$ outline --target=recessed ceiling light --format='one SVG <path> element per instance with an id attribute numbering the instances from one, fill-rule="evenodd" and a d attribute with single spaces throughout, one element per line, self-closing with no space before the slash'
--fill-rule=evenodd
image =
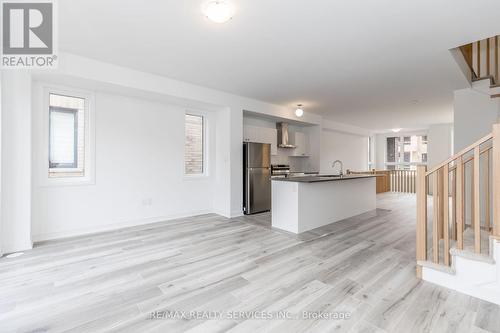
<path id="1" fill-rule="evenodd" d="M 295 111 L 295 113 L 297 117 L 302 117 L 304 113 L 303 109 L 302 108 L 302 104 L 298 104 L 297 107 L 298 107 Z"/>
<path id="2" fill-rule="evenodd" d="M 228 21 L 233 18 L 234 12 L 234 8 L 230 2 L 223 0 L 214 0 L 206 3 L 203 9 L 205 16 L 215 23 L 224 23 Z"/>
<path id="3" fill-rule="evenodd" d="M 401 131 L 403 129 L 399 128 L 393 128 L 395 129 L 390 129 L 395 133 L 397 133 Z"/>

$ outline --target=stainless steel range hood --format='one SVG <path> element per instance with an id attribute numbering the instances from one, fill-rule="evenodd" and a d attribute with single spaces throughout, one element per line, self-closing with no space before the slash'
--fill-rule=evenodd
<path id="1" fill-rule="evenodd" d="M 281 122 L 276 124 L 278 137 L 277 139 L 278 141 L 278 147 L 283 148 L 292 148 L 290 149 L 296 148 L 296 146 L 291 144 L 290 144 L 289 140 L 288 123 Z"/>

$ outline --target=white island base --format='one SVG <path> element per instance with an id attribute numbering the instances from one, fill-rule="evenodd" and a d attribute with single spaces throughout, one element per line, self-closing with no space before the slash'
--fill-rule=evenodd
<path id="1" fill-rule="evenodd" d="M 272 179 L 272 227 L 298 234 L 376 209 L 376 177 L 364 176 L 346 176 L 341 179 L 334 179 L 328 180 L 319 176 L 306 178 Z"/>

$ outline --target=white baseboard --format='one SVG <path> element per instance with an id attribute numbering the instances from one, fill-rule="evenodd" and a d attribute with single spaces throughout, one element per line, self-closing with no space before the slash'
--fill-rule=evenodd
<path id="1" fill-rule="evenodd" d="M 99 227 L 85 228 L 81 228 L 56 232 L 42 233 L 31 236 L 34 243 L 42 241 L 54 240 L 58 239 L 81 236 L 94 234 L 102 232 L 111 231 L 129 227 L 144 225 L 155 223 L 163 222 L 176 219 L 215 213 L 213 210 L 202 210 L 179 214 L 174 214 L 166 216 L 156 217 L 110 224 L 104 225 Z"/>
<path id="2" fill-rule="evenodd" d="M 24 242 L 21 244 L 14 244 L 16 245 L 8 244 L 2 244 L 2 248 L 0 250 L 0 256 L 1 258 L 4 254 L 5 255 L 17 252 L 21 252 L 29 250 L 33 248 L 33 241 L 27 241 L 29 242 Z"/>
<path id="3" fill-rule="evenodd" d="M 227 218 L 234 218 L 236 217 L 243 216 L 243 212 L 239 210 L 236 211 L 232 211 L 229 216 L 225 211 L 219 210 L 214 210 L 213 213 L 220 215 Z"/>
<path id="4" fill-rule="evenodd" d="M 226 212 L 221 210 L 217 210 L 217 209 L 213 211 L 213 213 L 227 218 L 231 218 L 232 217 L 228 216 Z"/>
<path id="5" fill-rule="evenodd" d="M 231 218 L 239 217 L 244 215 L 242 211 L 240 210 L 238 211 L 232 211 L 231 214 Z"/>

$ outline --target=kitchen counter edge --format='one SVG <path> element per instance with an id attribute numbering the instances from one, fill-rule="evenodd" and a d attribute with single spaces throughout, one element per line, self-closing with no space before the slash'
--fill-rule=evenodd
<path id="1" fill-rule="evenodd" d="M 272 181 L 289 182 L 309 183 L 324 182 L 339 181 L 343 181 L 356 179 L 373 178 L 378 176 L 376 175 L 346 175 L 342 177 L 325 177 L 320 175 L 318 176 L 307 176 L 299 177 L 277 178 L 272 178 Z"/>

